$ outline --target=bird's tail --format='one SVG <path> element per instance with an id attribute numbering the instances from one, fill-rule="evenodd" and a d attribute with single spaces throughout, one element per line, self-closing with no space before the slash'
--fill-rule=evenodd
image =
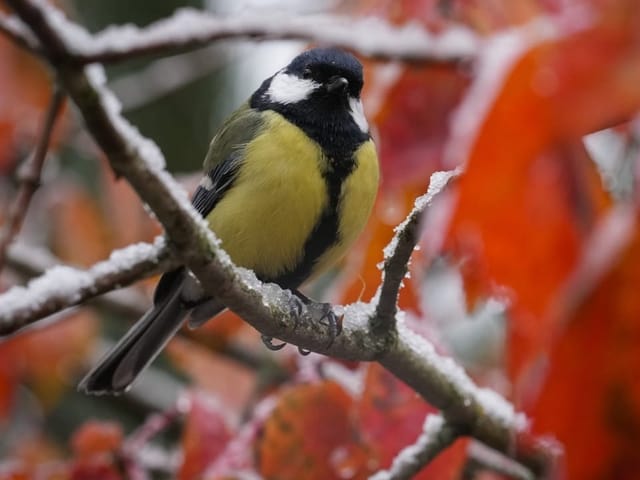
<path id="1" fill-rule="evenodd" d="M 90 394 L 117 394 L 126 391 L 144 368 L 153 361 L 170 339 L 174 336 L 181 326 L 188 312 L 188 308 L 184 306 L 180 299 L 180 289 L 176 289 L 173 293 L 152 307 L 145 314 L 86 376 L 79 384 L 78 389 L 83 392 Z"/>

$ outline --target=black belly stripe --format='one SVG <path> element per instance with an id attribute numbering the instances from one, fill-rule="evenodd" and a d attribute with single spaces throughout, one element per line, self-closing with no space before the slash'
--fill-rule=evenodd
<path id="1" fill-rule="evenodd" d="M 317 260 L 331 247 L 339 241 L 339 222 L 340 200 L 343 183 L 353 171 L 356 165 L 353 157 L 344 158 L 331 158 L 328 162 L 329 167 L 324 174 L 328 197 L 328 202 L 319 219 L 305 243 L 303 257 L 294 269 L 276 278 L 271 280 L 284 288 L 295 289 L 309 277 Z"/>

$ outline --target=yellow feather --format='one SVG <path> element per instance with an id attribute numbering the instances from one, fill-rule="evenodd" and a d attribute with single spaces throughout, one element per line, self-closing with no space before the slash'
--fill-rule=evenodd
<path id="1" fill-rule="evenodd" d="M 302 258 L 304 244 L 328 200 L 324 180 L 320 174 L 321 151 L 318 145 L 306 136 L 302 131 L 275 112 L 264 112 L 266 125 L 262 132 L 246 147 L 246 157 L 234 185 L 207 217 L 209 225 L 222 241 L 222 245 L 236 264 L 254 270 L 259 276 L 272 278 L 294 267 Z"/>

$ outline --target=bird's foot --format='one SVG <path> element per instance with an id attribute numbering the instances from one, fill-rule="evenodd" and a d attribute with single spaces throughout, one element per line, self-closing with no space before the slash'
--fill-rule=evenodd
<path id="1" fill-rule="evenodd" d="M 341 333 L 343 316 L 336 315 L 331 304 L 327 303 L 316 302 L 295 289 L 294 298 L 299 309 L 294 326 L 294 330 L 296 329 L 302 316 L 303 308 L 307 309 L 309 317 L 312 321 L 316 321 L 325 326 L 329 329 L 329 341 L 326 348 L 330 348 L 337 336 Z M 302 351 L 299 352 L 303 354 L 309 354 Z"/>
<path id="2" fill-rule="evenodd" d="M 343 316 L 336 315 L 330 303 L 324 303 L 316 302 L 295 289 L 291 298 L 290 306 L 294 321 L 293 330 L 295 331 L 299 326 L 301 320 L 305 318 L 305 314 L 311 321 L 318 322 L 328 328 L 329 332 L 329 338 L 326 348 L 330 348 L 337 337 L 341 333 Z M 286 346 L 285 342 L 278 344 L 273 344 L 273 337 L 262 335 L 261 338 L 263 343 L 269 350 L 278 351 Z M 301 355 L 309 355 L 311 352 L 298 346 L 298 350 Z"/>
<path id="3" fill-rule="evenodd" d="M 269 350 L 274 351 L 278 351 L 285 347 L 286 346 L 286 342 L 282 342 L 281 344 L 273 344 L 273 337 L 272 337 L 265 335 L 261 335 L 261 339 L 263 343 Z"/>

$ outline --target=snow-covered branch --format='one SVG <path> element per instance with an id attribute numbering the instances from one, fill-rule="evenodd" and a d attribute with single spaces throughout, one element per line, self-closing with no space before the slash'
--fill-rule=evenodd
<path id="1" fill-rule="evenodd" d="M 415 200 L 414 207 L 406 219 L 396 227 L 394 237 L 384 251 L 383 278 L 379 289 L 376 313 L 372 320 L 372 329 L 383 331 L 393 330 L 395 317 L 397 310 L 397 299 L 403 280 L 406 276 L 411 255 L 415 248 L 420 236 L 420 222 L 426 209 L 432 204 L 433 200 L 448 184 L 451 180 L 459 175 L 460 171 L 456 169 L 451 171 L 435 172 L 431 177 L 428 191 Z"/>
<path id="2" fill-rule="evenodd" d="M 355 304 L 344 307 L 343 331 L 329 346 L 330 327 L 317 320 L 325 314 L 324 307 L 311 304 L 298 316 L 298 302 L 293 301 L 291 293 L 273 285 L 260 283 L 251 272 L 234 266 L 205 222 L 192 208 L 184 191 L 164 169 L 164 160 L 158 148 L 121 116 L 118 100 L 106 87 L 102 69 L 97 66 L 87 67 L 69 62 L 77 52 L 72 51 L 67 43 L 70 33 L 76 38 L 86 38 L 88 46 L 95 40 L 80 27 L 70 23 L 56 10 L 44 3 L 31 0 L 7 0 L 38 38 L 68 95 L 73 99 L 90 132 L 108 157 L 115 172 L 127 180 L 164 226 L 169 247 L 176 258 L 193 272 L 204 288 L 266 336 L 278 338 L 308 350 L 343 359 L 360 360 L 376 360 L 410 386 L 440 412 L 448 424 L 462 435 L 470 435 L 526 465 L 536 472 L 545 471 L 547 452 L 537 444 L 528 443 L 526 418 L 515 411 L 512 405 L 492 390 L 479 388 L 453 360 L 437 353 L 433 345 L 407 328 L 398 312 L 396 328 L 382 333 L 371 331 L 369 324 L 377 306 L 370 304 Z M 190 40 L 197 31 L 197 25 L 191 25 L 183 34 Z M 339 34 L 334 32 L 331 43 L 341 44 Z M 413 38 L 418 50 L 423 41 Z M 371 46 L 367 41 L 360 46 L 365 50 Z M 382 37 L 368 33 L 367 38 Z M 104 35 L 96 42 L 105 42 Z"/>
<path id="3" fill-rule="evenodd" d="M 32 280 L 26 287 L 17 286 L 0 295 L 0 336 L 8 335 L 39 319 L 68 307 L 84 302 L 98 295 L 129 284 L 156 272 L 168 261 L 169 253 L 162 238 L 151 244 L 140 243 L 113 252 L 109 259 L 96 264 L 87 271 L 62 265 L 50 268 L 45 274 Z"/>
<path id="4" fill-rule="evenodd" d="M 84 64 L 99 62 L 104 63 L 115 62 L 140 56 L 160 53 L 164 54 L 201 47 L 215 41 L 227 39 L 274 40 L 293 39 L 333 45 L 354 50 L 367 57 L 420 62 L 458 62 L 473 58 L 480 42 L 476 34 L 463 26 L 452 28 L 434 35 L 415 22 L 402 27 L 397 27 L 377 18 L 360 19 L 328 15 L 293 16 L 284 14 L 225 17 L 216 16 L 208 12 L 187 8 L 179 10 L 172 16 L 142 28 L 133 25 L 111 26 L 96 35 L 90 35 L 65 18 L 61 12 L 49 9 L 45 10 L 47 22 L 55 27 L 69 61 Z"/>
<path id="5" fill-rule="evenodd" d="M 391 466 L 388 470 L 379 471 L 374 475 L 368 478 L 370 480 L 403 480 L 413 478 L 418 472 L 441 452 L 450 446 L 459 436 L 455 429 L 451 428 L 440 415 L 431 414 L 426 417 L 422 432 L 414 444 L 406 447 L 395 457 Z"/>

